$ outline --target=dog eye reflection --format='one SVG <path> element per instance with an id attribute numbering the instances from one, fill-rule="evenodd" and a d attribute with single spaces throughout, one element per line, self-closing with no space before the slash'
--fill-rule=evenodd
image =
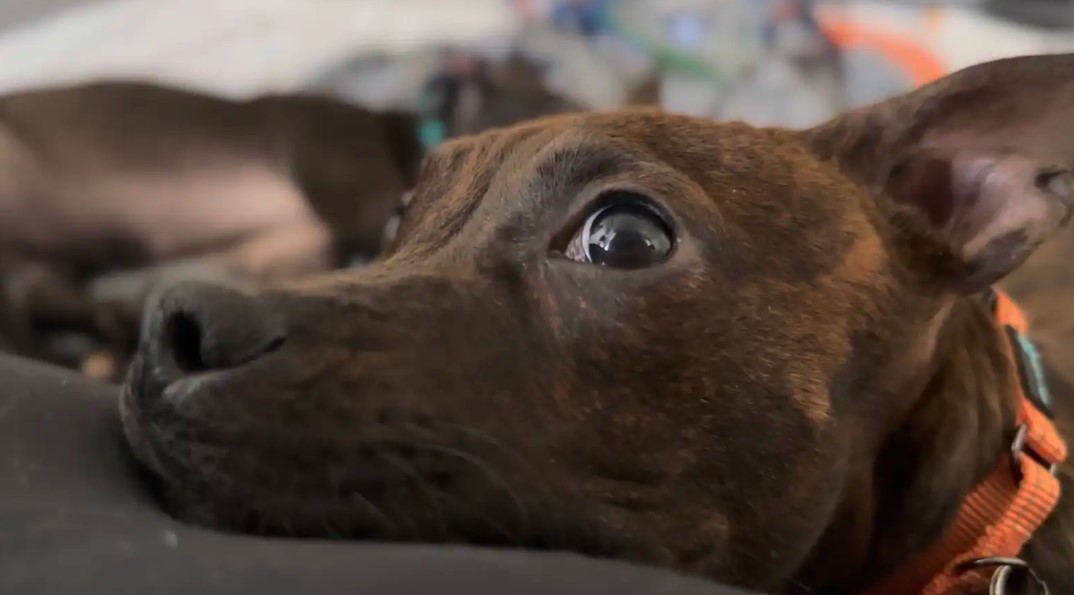
<path id="1" fill-rule="evenodd" d="M 638 269 L 652 266 L 666 259 L 672 249 L 674 242 L 669 227 L 653 209 L 636 200 L 613 203 L 599 209 L 590 215 L 583 226 L 570 242 L 565 252 L 567 257 L 576 261 L 623 269 Z"/>

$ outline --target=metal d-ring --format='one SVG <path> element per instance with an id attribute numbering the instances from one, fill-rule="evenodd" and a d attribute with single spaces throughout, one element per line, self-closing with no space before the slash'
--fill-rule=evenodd
<path id="1" fill-rule="evenodd" d="M 1020 478 L 1022 473 L 1019 455 L 1025 452 L 1042 464 L 1047 467 L 1050 474 L 1056 476 L 1059 468 L 1059 464 L 1050 464 L 1039 455 L 1031 449 L 1026 450 L 1026 443 L 1028 432 L 1028 426 L 1023 423 L 1016 428 L 1015 436 L 1012 440 L 1010 448 L 1012 472 L 1016 478 Z"/>
<path id="2" fill-rule="evenodd" d="M 1024 449 L 1029 426 L 1023 423 L 1018 426 L 1016 430 L 1015 435 L 1011 442 L 1010 451 L 1011 458 L 1010 463 L 1013 476 L 1017 478 L 1021 478 L 1022 474 L 1020 455 Z"/>
<path id="3" fill-rule="evenodd" d="M 958 566 L 958 571 L 963 572 L 984 568 L 995 568 L 989 583 L 989 595 L 1013 595 L 1008 586 L 1014 573 L 1022 573 L 1031 580 L 1032 584 L 1036 586 L 1040 595 L 1051 595 L 1048 586 L 1023 559 L 1011 557 L 984 557 L 970 560 Z"/>

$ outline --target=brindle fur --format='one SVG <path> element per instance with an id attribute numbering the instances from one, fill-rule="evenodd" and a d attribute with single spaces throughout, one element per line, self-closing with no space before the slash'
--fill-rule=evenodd
<path id="1" fill-rule="evenodd" d="M 905 564 L 937 537 L 967 492 L 1006 452 L 1013 428 L 1008 365 L 980 291 L 1005 276 L 1069 218 L 1072 190 L 1068 171 L 1041 178 L 1052 164 L 1074 165 L 1074 55 L 997 62 L 964 71 L 914 93 L 801 132 L 721 124 L 648 110 L 560 116 L 450 142 L 430 155 L 393 247 L 370 268 L 327 275 L 254 294 L 210 286 L 185 285 L 164 296 L 149 318 L 120 405 L 132 450 L 158 478 L 168 508 L 184 519 L 220 528 L 278 534 L 440 542 L 457 541 L 572 550 L 664 566 L 770 592 L 855 593 Z M 587 204 L 608 188 L 628 188 L 650 197 L 671 217 L 679 241 L 670 260 L 652 268 L 627 272 L 571 262 L 556 254 L 581 222 Z M 1039 157 L 1039 168 L 1012 161 L 1012 230 L 982 248 L 961 243 L 935 224 L 937 205 L 923 202 L 948 190 L 932 159 L 943 151 L 996 149 Z M 1071 319 L 1055 305 L 1067 298 L 1069 232 L 1053 250 L 1040 252 L 1010 283 L 1042 322 Z M 1074 592 L 1074 506 L 1068 495 L 1023 553 L 1058 593 Z M 1054 340 L 1044 342 L 1059 371 L 1068 373 L 1074 355 L 1059 348 L 1067 327 L 1052 321 Z M 1070 377 L 1054 376 L 1061 427 L 1069 427 Z M 1071 467 L 1060 472 L 1069 494 Z"/>

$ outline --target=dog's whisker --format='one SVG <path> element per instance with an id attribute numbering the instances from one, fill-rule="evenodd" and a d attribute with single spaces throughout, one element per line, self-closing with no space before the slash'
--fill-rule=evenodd
<path id="1" fill-rule="evenodd" d="M 317 525 L 320 527 L 320 532 L 326 539 L 338 539 L 342 537 L 340 533 L 336 531 L 335 525 L 329 520 L 324 520 Z"/>
<path id="2" fill-rule="evenodd" d="M 480 471 L 487 481 L 507 495 L 511 501 L 519 517 L 521 531 L 524 535 L 529 529 L 530 524 L 528 511 L 521 498 L 508 486 L 506 481 L 493 469 L 479 458 L 454 448 L 428 443 L 415 445 L 419 449 L 442 454 L 468 464 Z M 520 541 L 516 535 L 515 542 Z M 509 532 L 505 536 L 511 538 Z"/>
<path id="3" fill-rule="evenodd" d="M 499 439 L 486 432 L 470 426 L 453 422 L 437 421 L 437 427 L 456 432 L 468 438 L 477 440 L 495 448 L 499 452 L 508 455 L 517 460 L 523 460 L 520 456 L 507 446 Z M 426 437 L 432 437 L 435 433 L 427 428 L 409 422 L 406 427 L 411 430 L 415 430 Z"/>
<path id="4" fill-rule="evenodd" d="M 380 520 L 388 531 L 393 534 L 397 534 L 399 529 L 398 525 L 383 510 L 362 494 L 357 489 L 353 489 L 346 492 L 346 497 L 364 506 L 369 512 Z M 330 486 L 332 491 L 338 493 L 339 487 L 338 482 L 338 478 L 332 477 L 330 481 Z"/>
<path id="5" fill-rule="evenodd" d="M 394 534 L 399 532 L 398 524 L 392 520 L 388 514 L 358 491 L 355 490 L 350 493 L 350 497 L 358 501 L 369 509 L 369 511 L 381 520 L 389 531 Z"/>
<path id="6" fill-rule="evenodd" d="M 515 539 L 511 534 L 507 527 L 498 523 L 494 522 L 489 518 L 479 513 L 476 508 L 466 505 L 465 501 L 455 498 L 444 492 L 431 494 L 458 511 L 471 516 L 484 523 L 487 527 L 500 534 L 509 541 Z"/>
<path id="7" fill-rule="evenodd" d="M 510 448 L 501 440 L 486 432 L 473 427 L 462 424 L 451 422 L 438 422 L 438 425 L 458 432 L 472 438 L 475 438 L 497 449 L 497 452 L 505 455 L 509 458 L 523 465 L 526 465 L 526 460 L 515 450 Z M 548 493 L 546 487 L 542 483 L 537 486 L 542 496 L 546 496 Z"/>
<path id="8" fill-rule="evenodd" d="M 430 488 L 426 480 L 411 465 L 401 458 L 389 453 L 381 452 L 378 455 L 381 459 L 389 463 L 399 471 L 412 479 L 433 508 L 437 523 L 440 527 L 442 534 L 448 533 L 447 525 L 443 508 L 440 503 L 443 498 Z"/>
<path id="9" fill-rule="evenodd" d="M 506 452 L 511 452 L 502 441 L 496 438 L 487 432 L 462 424 L 450 422 L 438 422 L 438 424 L 444 427 L 458 432 L 472 438 L 475 438 Z"/>

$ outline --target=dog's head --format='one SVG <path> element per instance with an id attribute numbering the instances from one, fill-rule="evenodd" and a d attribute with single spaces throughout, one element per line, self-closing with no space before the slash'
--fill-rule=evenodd
<path id="1" fill-rule="evenodd" d="M 252 101 L 251 114 L 256 114 L 263 128 L 281 128 L 289 143 L 290 174 L 293 182 L 306 198 L 311 209 L 331 230 L 341 264 L 353 259 L 370 259 L 376 255 L 384 222 L 390 218 L 400 195 L 415 184 L 424 150 L 418 134 L 419 118 L 411 113 L 395 111 L 374 112 L 330 96 L 290 94 L 265 96 Z"/>
<path id="2" fill-rule="evenodd" d="M 1002 279 L 1068 218 L 1071 207 L 1070 157 L 1074 154 L 1074 57 L 1043 57 L 981 65 L 889 103 L 851 113 L 813 130 L 756 129 L 645 110 L 557 117 L 447 143 L 430 155 L 391 248 L 374 265 L 255 294 L 211 286 L 182 286 L 163 296 L 149 316 L 122 403 L 125 426 L 136 455 L 160 478 L 166 500 L 177 516 L 214 526 L 274 533 L 431 541 L 450 540 L 578 550 L 686 569 L 753 587 L 776 588 L 792 578 L 835 521 L 850 481 L 870 473 L 883 442 L 908 414 L 928 377 L 936 340 L 952 302 Z M 869 548 L 867 532 L 862 543 L 844 543 L 848 558 Z"/>
<path id="3" fill-rule="evenodd" d="M 447 52 L 444 72 L 433 78 L 429 85 L 433 104 L 429 111 L 444 124 L 446 136 L 451 137 L 478 133 L 493 128 L 512 125 L 529 119 L 579 110 L 578 106 L 546 85 L 542 65 L 515 53 L 500 62 L 488 61 L 461 51 Z"/>

